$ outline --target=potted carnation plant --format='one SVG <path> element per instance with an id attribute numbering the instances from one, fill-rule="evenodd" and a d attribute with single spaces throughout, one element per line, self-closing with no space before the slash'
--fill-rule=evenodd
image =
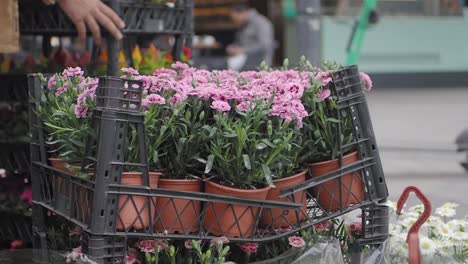
<path id="1" fill-rule="evenodd" d="M 47 83 L 47 90 L 42 94 L 41 103 L 39 107 L 39 113 L 43 119 L 45 132 L 47 133 L 47 139 L 46 143 L 50 146 L 50 153 L 53 157 L 49 158 L 50 165 L 57 169 L 73 175 L 77 174 L 81 162 L 85 151 L 85 143 L 90 133 L 91 114 L 94 106 L 95 91 L 97 87 L 97 80 L 92 78 L 87 78 L 83 77 L 83 71 L 78 67 L 74 68 L 67 68 L 62 73 L 51 76 Z M 68 207 L 66 204 L 69 200 L 71 192 L 68 185 L 62 177 L 56 177 L 54 182 L 55 190 L 55 206 L 60 210 Z M 80 204 L 88 204 L 86 199 L 88 199 L 86 190 L 77 187 L 76 196 Z M 82 212 L 85 219 L 89 218 L 88 210 L 82 207 L 79 212 Z M 88 178 L 89 174 L 79 174 L 80 177 Z"/>
<path id="2" fill-rule="evenodd" d="M 345 111 L 339 109 L 336 103 L 337 98 L 332 93 L 330 88 L 333 83 L 329 71 L 339 70 L 340 66 L 333 64 L 326 64 L 325 66 L 328 71 L 320 71 L 308 72 L 310 81 L 310 87 L 306 88 L 303 98 L 304 105 L 310 114 L 309 117 L 304 119 L 304 127 L 303 132 L 305 144 L 304 145 L 302 159 L 306 161 L 306 166 L 310 169 L 311 177 L 318 177 L 332 172 L 337 170 L 342 166 L 350 165 L 359 159 L 355 145 L 350 144 L 353 140 L 353 127 L 351 115 Z M 340 179 L 335 179 L 324 182 L 313 189 L 319 203 L 323 209 L 330 211 L 335 211 L 341 208 L 346 208 L 350 205 L 360 203 L 364 198 L 364 185 L 359 171 L 340 176 Z M 361 72 L 361 78 L 367 90 L 370 90 L 372 84 L 369 77 L 365 74 Z M 337 120 L 337 111 L 341 111 L 341 119 Z M 341 166 L 339 159 L 342 154 L 343 160 Z M 342 149 L 341 146 L 349 146 Z"/>
<path id="3" fill-rule="evenodd" d="M 215 96 L 211 106 L 214 111 L 214 123 L 209 130 L 210 136 L 207 145 L 207 156 L 205 171 L 208 175 L 210 180 L 206 182 L 206 192 L 210 193 L 250 199 L 263 200 L 267 197 L 270 188 L 274 185 L 273 178 L 276 173 L 282 174 L 293 160 L 294 155 L 293 151 L 286 151 L 293 148 L 294 143 L 294 130 L 288 122 L 275 122 L 269 117 L 274 111 L 274 88 L 269 91 L 264 90 L 262 86 L 256 85 L 246 88 L 243 80 L 241 86 L 227 87 L 235 96 L 236 100 L 224 101 Z M 223 203 L 208 203 L 206 211 L 204 226 L 207 231 L 216 235 L 225 235 L 237 237 L 248 237 L 253 235 L 256 227 L 255 216 L 261 214 L 261 208 L 238 205 L 230 205 Z M 231 108 L 231 102 L 236 108 Z"/>
<path id="4" fill-rule="evenodd" d="M 144 88 L 145 97 L 142 102 L 145 113 L 145 123 L 148 147 L 150 170 L 162 172 L 159 181 L 159 188 L 180 191 L 201 192 L 201 185 L 200 178 L 195 175 L 201 175 L 201 165 L 197 160 L 204 145 L 201 129 L 205 121 L 204 101 L 200 100 L 195 96 L 189 94 L 193 84 L 189 73 L 184 74 L 184 70 L 195 71 L 187 65 L 182 63 L 175 63 L 173 69 L 164 69 L 156 70 L 153 76 L 134 76 L 146 84 Z M 199 217 L 202 204 L 198 201 L 191 201 L 187 199 L 167 198 L 161 197 L 156 200 L 157 219 L 155 225 L 155 230 L 159 232 L 180 233 L 198 232 L 199 228 Z"/>

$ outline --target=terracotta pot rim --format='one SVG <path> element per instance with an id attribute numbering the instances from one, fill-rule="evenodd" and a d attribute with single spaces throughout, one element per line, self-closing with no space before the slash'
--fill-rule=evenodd
<path id="1" fill-rule="evenodd" d="M 61 158 L 48 158 L 49 161 L 64 161 L 65 163 L 65 160 Z"/>
<path id="2" fill-rule="evenodd" d="M 195 184 L 195 183 L 199 184 L 200 182 L 200 180 L 196 179 L 176 179 L 164 178 L 160 178 L 160 182 L 164 182 L 169 183 L 176 185 L 182 185 Z"/>
<path id="3" fill-rule="evenodd" d="M 125 176 L 127 178 L 137 178 L 141 177 L 142 172 L 138 172 L 134 171 L 136 172 L 122 172 L 122 176 Z M 152 178 L 159 177 L 162 175 L 160 172 L 149 172 L 149 176 Z"/>
<path id="4" fill-rule="evenodd" d="M 267 186 L 263 188 L 259 189 L 247 190 L 246 189 L 234 188 L 218 184 L 212 181 L 206 181 L 206 185 L 207 184 L 219 189 L 222 189 L 230 193 L 234 193 L 251 194 L 260 193 L 268 191 L 272 188 L 271 186 Z"/>
<path id="5" fill-rule="evenodd" d="M 275 183 L 282 183 L 286 181 L 289 181 L 293 179 L 298 178 L 302 176 L 305 176 L 307 172 L 307 170 L 301 170 L 301 171 L 291 176 L 289 176 L 287 177 L 274 180 L 272 181 Z"/>
<path id="6" fill-rule="evenodd" d="M 308 166 L 319 166 L 326 165 L 332 163 L 337 162 L 340 160 L 338 159 L 334 159 L 332 160 L 328 160 L 319 162 L 309 163 L 305 164 Z M 357 150 L 343 156 L 343 160 L 348 159 L 358 154 Z"/>

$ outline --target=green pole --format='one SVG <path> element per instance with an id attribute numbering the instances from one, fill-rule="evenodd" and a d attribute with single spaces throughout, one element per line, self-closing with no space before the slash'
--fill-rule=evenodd
<path id="1" fill-rule="evenodd" d="M 356 64 L 362 47 L 366 31 L 367 31 L 369 22 L 369 17 L 370 13 L 374 10 L 376 6 L 377 0 L 365 0 L 363 4 L 358 22 L 352 37 L 351 43 L 349 49 L 348 56 L 346 60 L 346 64 L 349 65 Z"/>

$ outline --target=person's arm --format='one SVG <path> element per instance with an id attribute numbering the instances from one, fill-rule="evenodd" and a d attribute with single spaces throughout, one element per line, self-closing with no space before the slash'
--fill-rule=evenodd
<path id="1" fill-rule="evenodd" d="M 85 40 L 87 28 L 91 31 L 95 41 L 98 45 L 101 43 L 101 34 L 99 25 L 105 28 L 115 39 L 120 40 L 122 37 L 120 30 L 125 27 L 125 23 L 112 9 L 99 0 L 42 0 L 46 4 L 54 4 L 56 1 L 63 10 L 72 21 L 76 27 L 80 40 Z"/>

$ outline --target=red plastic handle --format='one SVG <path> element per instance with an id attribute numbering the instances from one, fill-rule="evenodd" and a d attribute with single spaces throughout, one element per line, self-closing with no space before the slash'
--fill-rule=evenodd
<path id="1" fill-rule="evenodd" d="M 409 251 L 409 264 L 421 264 L 421 257 L 419 245 L 419 231 L 421 227 L 424 223 L 430 217 L 432 210 L 432 206 L 429 200 L 417 187 L 413 186 L 408 186 L 403 192 L 400 197 L 397 203 L 397 213 L 401 214 L 402 207 L 408 198 L 410 193 L 414 192 L 417 197 L 421 200 L 424 206 L 424 211 L 414 224 L 410 228 L 408 233 L 407 240 Z"/>

